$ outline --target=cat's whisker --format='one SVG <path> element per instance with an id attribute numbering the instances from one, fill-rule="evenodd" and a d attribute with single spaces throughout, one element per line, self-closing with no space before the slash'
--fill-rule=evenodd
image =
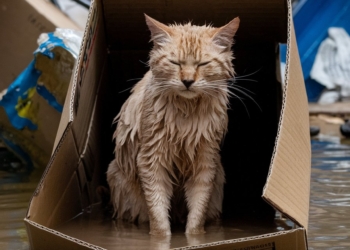
<path id="1" fill-rule="evenodd" d="M 256 104 L 260 111 L 262 111 L 262 110 L 259 104 L 255 101 L 253 97 L 252 97 L 248 94 L 246 93 L 242 90 L 238 88 L 233 88 L 235 87 L 231 86 L 232 88 L 248 97 L 250 99 Z"/>
<path id="2" fill-rule="evenodd" d="M 245 89 L 243 91 L 243 89 L 241 89 L 237 86 L 228 86 L 228 88 L 232 90 L 236 90 L 245 95 L 246 96 L 247 96 L 252 99 L 254 98 L 248 94 L 244 91 L 245 90 L 247 91 L 250 92 L 250 91 Z M 253 92 L 252 94 L 254 94 Z"/>
<path id="3" fill-rule="evenodd" d="M 221 92 L 229 93 L 230 91 L 226 89 L 216 88 L 207 88 L 207 90 L 208 90 L 215 93 L 215 94 L 219 94 L 220 92 L 223 93 Z"/>
<path id="4" fill-rule="evenodd" d="M 140 60 L 138 61 L 140 62 L 146 66 L 149 67 L 149 63 L 148 62 L 144 62 Z"/>
<path id="5" fill-rule="evenodd" d="M 212 97 L 215 97 L 215 95 L 211 93 L 210 92 L 205 90 L 201 90 L 201 92 Z"/>
<path id="6" fill-rule="evenodd" d="M 133 87 L 133 86 L 126 89 L 119 92 L 118 93 L 118 94 L 123 93 L 133 88 Z"/>
<path id="7" fill-rule="evenodd" d="M 238 85 L 230 84 L 226 85 L 228 84 L 221 84 L 221 86 L 224 85 L 226 87 L 231 89 L 235 89 L 239 88 L 241 89 L 240 91 L 246 94 L 243 90 L 244 90 L 251 93 L 251 94 L 255 94 L 255 93 L 246 88 L 243 88 L 245 87 Z M 217 83 L 216 85 L 218 85 Z"/>
<path id="8" fill-rule="evenodd" d="M 255 93 L 247 89 L 243 88 L 243 90 L 240 86 L 236 86 L 230 85 L 232 86 L 227 86 L 227 88 L 232 89 L 234 90 L 239 89 L 242 91 L 246 91 L 252 94 L 256 94 Z"/>
<path id="9" fill-rule="evenodd" d="M 157 80 L 166 80 L 168 78 L 157 78 L 155 77 L 152 79 Z"/>
<path id="10" fill-rule="evenodd" d="M 220 86 L 205 86 L 204 89 L 219 90 L 223 91 L 227 91 L 227 89 L 219 87 Z"/>
<path id="11" fill-rule="evenodd" d="M 158 89 L 154 89 L 153 92 L 154 95 L 159 95 L 157 94 L 164 93 L 166 90 L 166 88 L 156 88 Z"/>
<path id="12" fill-rule="evenodd" d="M 243 105 L 244 106 L 248 116 L 250 119 L 250 115 L 247 107 L 242 99 L 243 98 L 241 98 L 237 95 L 232 92 L 230 92 L 230 94 L 238 99 Z"/>
<path id="13" fill-rule="evenodd" d="M 229 94 L 230 97 L 235 97 L 239 99 L 241 101 L 245 108 L 250 119 L 250 115 L 246 106 L 241 97 L 240 97 L 236 94 L 235 94 L 231 91 L 229 89 L 221 88 L 220 86 L 216 85 L 207 85 L 206 87 L 216 90 L 224 91 Z M 226 84 L 226 87 L 233 89 L 243 94 L 253 101 L 257 106 L 260 110 L 261 112 L 262 110 L 259 104 L 249 95 L 242 90 L 238 88 L 235 88 L 238 86 L 227 86 Z"/>
<path id="14" fill-rule="evenodd" d="M 135 78 L 127 80 L 127 82 L 137 80 L 141 80 L 143 78 Z"/>
<path id="15" fill-rule="evenodd" d="M 224 90 L 224 91 L 228 90 L 227 85 L 205 85 L 204 89 L 205 88 L 209 88 L 213 89 Z"/>
<path id="16" fill-rule="evenodd" d="M 237 79 L 241 78 L 253 75 L 259 72 L 262 68 L 261 66 L 261 68 L 249 74 L 245 75 L 235 76 L 235 78 L 239 78 Z"/>
<path id="17" fill-rule="evenodd" d="M 222 85 L 229 86 L 227 87 L 233 86 L 233 85 L 237 87 L 241 88 L 252 94 L 256 94 L 255 93 L 243 87 L 238 85 L 234 85 L 234 81 L 234 79 L 219 79 L 221 80 L 209 81 L 211 82 L 206 82 L 206 85 L 214 85 L 212 84 L 218 85 Z M 240 79 L 246 81 L 250 81 L 257 82 L 257 81 L 250 79 Z"/>
<path id="18" fill-rule="evenodd" d="M 228 86 L 229 88 L 233 88 L 237 87 L 242 89 L 250 93 L 255 95 L 256 94 L 252 91 L 248 89 L 243 87 L 244 86 L 236 85 L 233 84 Z"/>
<path id="19" fill-rule="evenodd" d="M 207 82 L 205 82 L 206 84 L 217 83 L 225 83 L 230 79 L 220 79 L 216 80 Z"/>
<path id="20" fill-rule="evenodd" d="M 249 79 L 235 79 L 235 82 L 241 81 L 245 81 L 258 82 L 257 80 Z"/>
<path id="21" fill-rule="evenodd" d="M 167 92 L 170 88 L 170 84 L 161 84 L 163 85 L 159 85 L 155 86 L 154 90 L 153 91 L 154 94 L 157 95 L 161 93 Z"/>

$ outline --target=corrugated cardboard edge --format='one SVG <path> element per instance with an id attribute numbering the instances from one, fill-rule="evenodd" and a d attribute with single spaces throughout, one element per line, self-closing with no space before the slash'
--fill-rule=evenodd
<path id="1" fill-rule="evenodd" d="M 81 30 L 81 28 L 60 11 L 60 10 L 51 3 L 47 1 L 41 0 L 26 0 L 29 4 L 33 6 L 38 12 L 57 27 L 62 28 L 66 28 L 70 29 Z"/>
<path id="2" fill-rule="evenodd" d="M 53 161 L 69 130 L 74 119 L 73 111 L 74 107 L 74 103 L 75 93 L 78 75 L 79 73 L 78 69 L 79 69 L 83 59 L 84 54 L 83 52 L 86 45 L 86 41 L 89 28 L 90 25 L 86 25 L 82 42 L 79 53 L 79 57 L 76 64 L 74 68 L 74 73 L 68 90 L 63 112 L 61 118 L 59 128 L 56 137 L 53 151 L 52 156 L 34 193 L 33 196 L 35 196 L 39 193 L 46 176 L 47 172 L 49 171 Z M 89 24 L 91 20 L 91 13 L 92 13 L 91 9 L 96 8 L 94 0 L 91 1 L 90 9 L 87 21 L 87 24 Z M 66 119 L 67 116 L 70 119 Z M 29 210 L 28 208 L 27 217 Z"/>
<path id="3" fill-rule="evenodd" d="M 284 95 L 278 134 L 276 141 L 270 168 L 266 184 L 264 188 L 262 197 L 270 204 L 299 225 L 307 229 L 308 225 L 309 202 L 310 190 L 311 153 L 308 118 L 308 108 L 305 87 L 299 57 L 296 41 L 292 17 L 291 4 L 290 0 L 288 0 L 288 30 L 287 53 L 287 60 L 285 72 L 285 83 Z"/>
<path id="4" fill-rule="evenodd" d="M 29 225 L 26 226 L 32 226 L 40 230 L 42 230 L 51 234 L 57 237 L 64 238 L 62 239 L 68 240 L 77 244 L 81 246 L 83 246 L 90 249 L 101 250 L 105 250 L 107 249 L 91 244 L 86 242 L 59 232 L 41 225 L 32 221 L 31 221 L 28 219 L 24 219 L 25 223 Z M 28 230 L 29 232 L 31 231 L 29 230 Z M 32 238 L 30 237 L 29 237 L 30 239 Z M 32 244 L 31 244 L 32 246 L 34 245 Z M 48 246 L 47 246 L 48 248 L 50 247 Z"/>
<path id="5" fill-rule="evenodd" d="M 263 239 L 267 239 L 283 235 L 289 235 L 295 233 L 302 233 L 304 236 L 305 229 L 299 228 L 300 229 L 295 229 L 287 231 L 283 231 L 274 233 L 266 234 L 255 236 L 243 238 L 237 238 L 237 239 L 214 242 L 192 246 L 181 247 L 177 248 L 173 248 L 173 250 L 188 250 L 193 249 L 210 248 L 231 245 L 227 247 L 235 247 L 231 244 L 240 243 L 245 243 L 249 242 Z M 38 229 L 43 231 L 43 233 L 48 233 L 54 236 L 54 237 L 58 237 L 89 249 L 102 250 L 106 249 L 86 242 L 59 232 L 41 225 L 32 221 L 25 219 L 25 224 L 26 222 L 27 227 L 34 227 Z M 306 249 L 305 243 L 302 248 L 298 248 L 301 250 Z M 303 240 L 302 238 L 299 240 Z M 46 246 L 49 247 L 51 246 Z"/>
<path id="6" fill-rule="evenodd" d="M 82 41 L 82 45 L 80 49 L 79 56 L 74 69 L 74 75 L 72 76 L 65 103 L 64 108 L 54 146 L 54 149 L 50 160 L 32 197 L 30 201 L 30 204 L 24 221 L 26 225 L 31 247 L 35 247 L 37 245 L 33 240 L 32 230 L 40 230 L 43 234 L 47 236 L 51 235 L 56 238 L 57 237 L 61 238 L 73 243 L 77 244 L 76 246 L 80 249 L 78 245 L 84 248 L 101 250 L 105 249 L 94 245 L 67 235 L 61 233 L 55 230 L 48 228 L 30 220 L 30 211 L 31 205 L 33 198 L 39 194 L 42 187 L 45 179 L 49 171 L 51 166 L 55 159 L 59 151 L 71 129 L 73 123 L 74 117 L 74 103 L 75 95 L 78 79 L 79 69 L 83 61 L 84 51 L 85 47 L 86 47 L 89 30 L 92 17 L 93 9 L 97 8 L 97 3 L 93 0 L 91 2 L 90 9 Z M 47 247 L 39 246 L 38 249 L 44 249 Z M 50 246 L 56 249 L 57 249 L 57 246 Z"/>
<path id="7" fill-rule="evenodd" d="M 71 79 L 68 89 L 66 97 L 62 114 L 60 120 L 59 126 L 56 135 L 52 153 L 52 157 L 55 154 L 57 146 L 58 146 L 65 131 L 68 126 L 73 120 L 71 116 L 70 115 L 70 109 L 71 109 L 70 105 L 73 88 L 73 84 L 75 77 L 76 73 L 76 68 L 78 64 L 79 63 L 76 63 L 73 71 L 74 75 Z"/>
<path id="8" fill-rule="evenodd" d="M 277 236 L 291 234 L 297 232 L 303 232 L 306 230 L 302 228 L 297 228 L 299 229 L 295 229 L 287 231 L 283 231 L 274 233 L 266 234 L 255 236 L 243 238 L 239 238 L 235 239 L 209 243 L 192 246 L 182 247 L 172 249 L 175 250 L 188 250 L 193 249 L 210 248 L 214 247 L 227 245 L 236 243 L 240 243 L 257 240 L 261 239 L 265 239 Z M 306 245 L 305 248 L 303 249 L 306 249 Z M 234 246 L 235 245 L 231 246 L 234 247 Z M 244 249 L 246 248 L 241 248 Z"/>

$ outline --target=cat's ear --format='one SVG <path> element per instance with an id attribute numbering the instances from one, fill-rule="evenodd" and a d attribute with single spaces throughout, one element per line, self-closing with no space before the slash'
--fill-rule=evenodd
<path id="1" fill-rule="evenodd" d="M 161 46 L 170 41 L 171 37 L 170 36 L 171 32 L 170 28 L 166 25 L 161 23 L 145 14 L 146 22 L 148 27 L 151 32 L 151 41 L 153 41 L 154 45 L 158 45 Z"/>
<path id="2" fill-rule="evenodd" d="M 214 43 L 224 49 L 231 49 L 231 48 L 233 42 L 233 38 L 237 31 L 239 27 L 240 20 L 239 17 L 236 17 L 227 24 L 225 26 L 218 28 L 212 38 Z"/>

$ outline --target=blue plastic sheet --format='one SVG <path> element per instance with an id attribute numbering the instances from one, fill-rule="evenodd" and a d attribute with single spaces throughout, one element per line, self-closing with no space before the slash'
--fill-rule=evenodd
<path id="1" fill-rule="evenodd" d="M 308 98 L 310 102 L 316 102 L 325 86 L 318 83 L 310 78 L 310 72 L 316 56 L 316 54 L 321 43 L 328 35 L 327 31 L 329 27 L 343 27 L 350 34 L 350 0 L 304 0 L 299 2 L 294 8 L 293 16 L 297 41 L 306 87 Z M 285 46 L 281 46 L 281 61 L 285 63 L 285 54 L 286 50 Z"/>
<path id="2" fill-rule="evenodd" d="M 73 66 L 78 54 L 82 38 L 82 33 L 78 31 L 63 29 L 56 29 L 55 33 L 41 34 L 38 40 L 39 46 L 34 52 L 34 59 L 23 71 L 8 88 L 0 91 L 0 112 L 1 118 L 9 118 L 0 120 L 0 139 L 5 146 L 21 159 L 26 166 L 26 170 L 31 171 L 34 166 L 42 167 L 46 165 L 49 159 L 55 136 L 55 130 L 58 125 L 71 75 Z M 52 122 L 49 128 L 45 123 L 49 121 Z"/>
<path id="3" fill-rule="evenodd" d="M 32 130 L 36 130 L 37 126 L 34 121 L 27 116 L 22 115 L 31 104 L 31 97 L 35 90 L 40 95 L 54 108 L 61 113 L 63 109 L 62 105 L 58 103 L 55 97 L 47 90 L 45 86 L 36 84 L 41 74 L 41 72 L 35 68 L 35 58 L 28 66 L 16 79 L 8 88 L 5 95 L 0 100 L 0 105 L 4 108 L 13 127 L 17 129 L 22 129 L 26 127 Z M 40 53 L 52 59 L 55 55 L 52 51 L 53 48 L 58 46 L 68 50 L 70 50 L 64 43 L 62 39 L 54 36 L 54 33 L 49 33 L 46 41 L 40 44 L 39 48 L 34 52 L 34 56 Z"/>

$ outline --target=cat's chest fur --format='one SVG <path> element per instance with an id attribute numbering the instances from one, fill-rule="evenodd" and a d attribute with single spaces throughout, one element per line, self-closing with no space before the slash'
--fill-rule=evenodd
<path id="1" fill-rule="evenodd" d="M 227 112 L 226 103 L 214 98 L 206 99 L 201 97 L 194 99 L 185 99 L 174 95 L 160 96 L 153 96 L 151 91 L 146 89 L 145 96 L 150 97 L 145 99 L 143 104 L 141 132 L 141 146 L 150 147 L 158 152 L 168 155 L 170 164 L 168 168 L 175 167 L 181 174 L 186 175 L 193 173 L 196 169 L 192 169 L 193 164 L 196 160 L 198 153 L 201 147 L 211 147 L 219 150 L 221 140 L 224 136 L 227 124 Z"/>

